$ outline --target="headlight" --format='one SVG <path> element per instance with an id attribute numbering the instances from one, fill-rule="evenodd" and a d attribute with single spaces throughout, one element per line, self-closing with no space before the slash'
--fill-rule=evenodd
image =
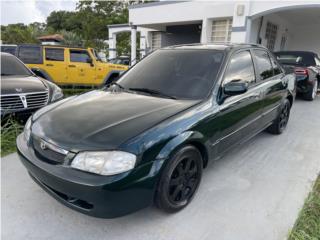
<path id="1" fill-rule="evenodd" d="M 119 151 L 107 151 L 105 152 L 82 152 L 76 155 L 74 159 L 71 164 L 71 167 L 85 171 L 94 173 L 102 175 L 114 175 L 120 173 L 125 172 L 134 168 L 136 160 L 136 156 L 130 153 Z"/>
<path id="2" fill-rule="evenodd" d="M 32 117 L 31 115 L 27 121 L 24 128 L 24 136 L 26 141 L 29 142 L 31 134 L 31 128 L 32 120 L 31 122 Z"/>
<path id="3" fill-rule="evenodd" d="M 53 90 L 51 99 L 51 103 L 52 102 L 56 101 L 62 98 L 63 97 L 63 93 L 62 89 L 56 86 L 53 88 Z"/>

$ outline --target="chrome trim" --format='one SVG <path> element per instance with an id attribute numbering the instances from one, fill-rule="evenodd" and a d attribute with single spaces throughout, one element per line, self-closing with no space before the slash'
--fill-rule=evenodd
<path id="1" fill-rule="evenodd" d="M 42 139 L 39 139 L 41 149 L 44 150 L 49 149 L 55 152 L 56 152 L 66 155 L 70 152 L 60 147 L 46 141 Z"/>
<path id="2" fill-rule="evenodd" d="M 23 95 L 23 96 L 31 94 L 40 94 L 49 93 L 49 91 L 44 91 L 40 92 L 32 92 L 22 93 L 8 94 L 0 94 L 0 98 L 2 96 L 19 96 Z"/>

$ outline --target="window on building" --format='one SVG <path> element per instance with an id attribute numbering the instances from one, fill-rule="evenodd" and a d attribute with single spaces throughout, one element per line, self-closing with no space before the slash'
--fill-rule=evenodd
<path id="1" fill-rule="evenodd" d="M 269 78 L 273 76 L 273 69 L 269 56 L 267 52 L 262 50 L 253 50 L 254 56 L 256 60 L 257 64 L 258 73 L 260 77 L 260 80 L 264 80 Z"/>
<path id="2" fill-rule="evenodd" d="M 224 84 L 225 84 L 232 81 L 238 81 L 240 80 L 246 82 L 250 84 L 255 82 L 255 75 L 253 63 L 251 55 L 249 51 L 243 51 L 239 53 L 238 53 L 231 57 L 231 58 L 224 80 Z"/>
<path id="3" fill-rule="evenodd" d="M 274 50 L 277 34 L 278 26 L 270 22 L 267 22 L 265 38 L 267 39 L 267 48 L 272 51 Z"/>
<path id="4" fill-rule="evenodd" d="M 161 48 L 161 32 L 152 32 L 152 42 L 151 46 L 152 50 L 158 49 Z"/>
<path id="5" fill-rule="evenodd" d="M 46 60 L 51 61 L 64 61 L 64 49 L 62 48 L 46 48 L 45 50 L 45 54 Z"/>
<path id="6" fill-rule="evenodd" d="M 211 43 L 212 42 L 230 42 L 231 38 L 232 26 L 232 19 L 225 19 L 223 20 L 216 20 L 212 22 Z"/>
<path id="7" fill-rule="evenodd" d="M 70 49 L 70 61 L 73 62 L 79 62 L 88 63 L 91 59 L 91 58 L 86 50 L 74 50 Z"/>

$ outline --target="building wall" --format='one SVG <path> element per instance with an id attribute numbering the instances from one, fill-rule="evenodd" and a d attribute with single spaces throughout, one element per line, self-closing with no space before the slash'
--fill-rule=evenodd
<path id="1" fill-rule="evenodd" d="M 298 50 L 313 51 L 317 52 L 320 57 L 320 36 L 319 25 L 308 25 L 308 27 L 304 26 L 296 26 L 292 28 L 292 32 L 293 32 L 292 38 L 288 46 L 288 50 Z"/>

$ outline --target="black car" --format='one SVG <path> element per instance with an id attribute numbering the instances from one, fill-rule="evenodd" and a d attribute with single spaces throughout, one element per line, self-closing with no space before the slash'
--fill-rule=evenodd
<path id="1" fill-rule="evenodd" d="M 61 99 L 63 96 L 62 90 L 54 84 L 38 77 L 22 63 L 19 59 L 12 55 L 7 53 L 1 53 L 1 119 L 13 114 L 22 120 L 26 119 L 34 112 L 40 108 L 50 103 Z"/>
<path id="2" fill-rule="evenodd" d="M 18 154 L 33 179 L 49 193 L 63 204 L 83 213 L 98 217 L 118 217 L 148 206 L 154 203 L 160 208 L 168 212 L 175 212 L 185 207 L 192 199 L 200 183 L 203 169 L 207 166 L 208 162 L 219 158 L 233 147 L 247 140 L 265 129 L 274 134 L 281 134 L 286 127 L 295 95 L 294 74 L 287 75 L 270 52 L 266 49 L 257 45 L 190 45 L 170 47 L 158 50 L 152 53 L 121 76 L 119 80 L 108 88 L 92 91 L 81 95 L 68 98 L 41 109 L 27 122 L 24 132 L 17 139 Z"/>
<path id="3" fill-rule="evenodd" d="M 305 99 L 311 101 L 315 99 L 317 92 L 320 87 L 320 60 L 317 54 L 313 52 L 303 51 L 284 51 L 280 52 L 274 52 L 278 60 L 288 72 L 293 72 L 296 74 L 297 86 L 297 92 L 302 94 Z"/>

